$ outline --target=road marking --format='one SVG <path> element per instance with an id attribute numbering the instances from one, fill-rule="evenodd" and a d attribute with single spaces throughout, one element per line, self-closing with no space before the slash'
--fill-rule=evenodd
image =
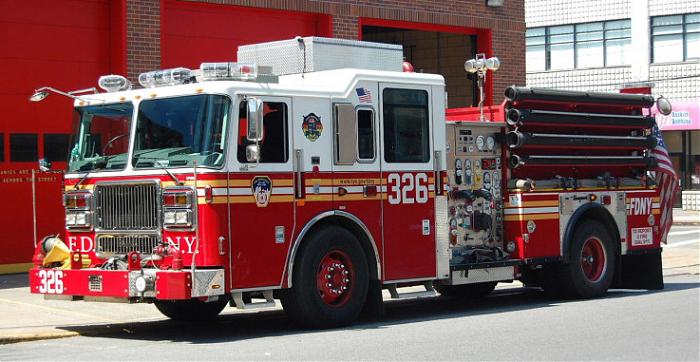
<path id="1" fill-rule="evenodd" d="M 700 240 L 688 240 L 690 241 L 685 241 L 671 244 L 664 247 L 665 248 L 672 248 L 677 247 L 694 244 L 699 243 L 700 243 Z"/>
<path id="2" fill-rule="evenodd" d="M 685 231 L 672 231 L 668 233 L 668 236 L 689 235 L 687 234 L 696 234 L 700 236 L 700 230 L 687 230 Z"/>

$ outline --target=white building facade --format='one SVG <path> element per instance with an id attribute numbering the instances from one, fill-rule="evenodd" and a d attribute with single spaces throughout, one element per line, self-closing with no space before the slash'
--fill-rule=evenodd
<path id="1" fill-rule="evenodd" d="M 657 117 L 683 189 L 682 206 L 688 209 L 700 209 L 700 0 L 525 0 L 526 42 L 526 78 L 528 86 L 557 88 L 574 90 L 615 92 L 625 88 L 651 89 L 653 95 L 662 95 L 670 100 L 674 106 L 674 113 L 667 117 Z"/>

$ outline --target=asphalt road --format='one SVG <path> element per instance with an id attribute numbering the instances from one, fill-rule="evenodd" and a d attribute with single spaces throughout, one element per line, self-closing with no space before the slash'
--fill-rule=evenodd
<path id="1" fill-rule="evenodd" d="M 698 263 L 700 248 L 700 227 L 674 227 L 664 254 L 666 289 L 654 292 L 644 291 L 611 290 L 605 298 L 585 301 L 550 300 L 536 290 L 506 285 L 499 287 L 493 295 L 481 301 L 469 303 L 441 297 L 387 303 L 386 314 L 381 320 L 360 322 L 348 328 L 320 331 L 302 330 L 293 325 L 280 310 L 241 313 L 229 310 L 213 324 L 191 326 L 163 320 L 146 322 L 69 328 L 79 331 L 83 336 L 53 340 L 20 343 L 0 346 L 0 360 L 46 359 L 57 360 L 386 360 L 699 360 L 700 286 Z"/>

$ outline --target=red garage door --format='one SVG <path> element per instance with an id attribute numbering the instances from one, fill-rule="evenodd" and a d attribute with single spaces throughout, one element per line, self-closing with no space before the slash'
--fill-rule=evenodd
<path id="1" fill-rule="evenodd" d="M 236 59 L 236 52 L 239 45 L 292 38 L 296 36 L 331 36 L 331 18 L 327 15 L 321 14 L 280 11 L 246 7 L 196 3 L 168 0 L 165 5 L 161 19 L 162 27 L 161 62 L 163 68 L 183 66 L 197 69 L 202 61 L 232 61 Z"/>
<path id="2" fill-rule="evenodd" d="M 0 120 L 0 194 L 4 198 L 0 207 L 0 246 L 0 273 L 18 271 L 31 261 L 33 249 L 33 226 L 31 180 L 31 169 L 37 167 L 37 159 L 44 157 L 54 160 L 54 168 L 65 168 L 66 151 L 72 116 L 70 99 L 53 94 L 42 103 L 29 103 L 28 98 L 35 89 L 45 84 L 65 91 L 94 86 L 99 75 L 122 70 L 119 65 L 109 63 L 119 59 L 112 56 L 114 47 L 109 47 L 118 32 L 112 26 L 110 13 L 120 8 L 121 0 L 51 0 L 0 0 L 0 77 L 3 85 L 0 89 L 0 102 L 2 109 Z M 60 197 L 60 175 L 42 175 L 37 185 L 38 218 L 40 225 L 38 236 L 61 233 L 63 229 L 63 213 Z"/>

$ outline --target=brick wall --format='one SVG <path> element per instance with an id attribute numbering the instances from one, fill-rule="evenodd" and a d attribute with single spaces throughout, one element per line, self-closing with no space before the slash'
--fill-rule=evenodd
<path id="1" fill-rule="evenodd" d="M 187 0 L 193 2 L 201 2 L 328 14 L 333 18 L 333 35 L 339 38 L 358 39 L 360 18 L 370 18 L 485 29 L 491 29 L 493 54 L 501 59 L 502 67 L 494 76 L 494 101 L 499 102 L 503 99 L 502 92 L 510 84 L 525 84 L 524 0 L 506 0 L 504 6 L 499 8 L 487 8 L 485 0 L 386 0 L 382 1 L 362 0 L 284 0 Z M 133 79 L 142 71 L 159 68 L 160 60 L 160 3 L 156 0 L 127 0 L 127 37 L 129 77 Z"/>
<path id="2" fill-rule="evenodd" d="M 156 0 L 127 0 L 127 58 L 128 76 L 133 82 L 137 81 L 139 73 L 160 68 L 160 3 Z"/>

